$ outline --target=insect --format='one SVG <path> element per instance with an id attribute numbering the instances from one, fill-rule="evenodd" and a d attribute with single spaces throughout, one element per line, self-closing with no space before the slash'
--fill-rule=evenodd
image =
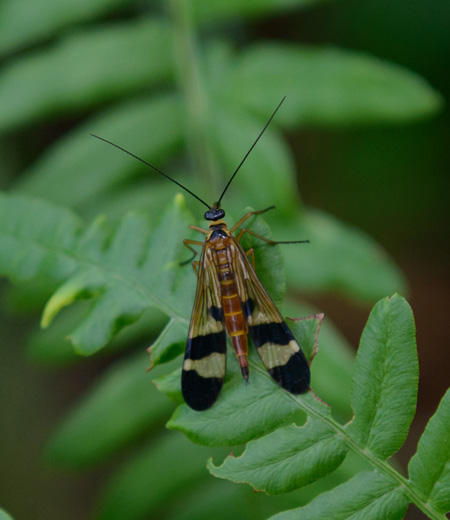
<path id="1" fill-rule="evenodd" d="M 157 168 L 117 145 L 95 135 L 91 135 L 120 149 L 154 169 L 192 195 L 209 209 L 204 216 L 209 223 L 209 230 L 191 225 L 190 228 L 206 235 L 204 242 L 184 239 L 184 243 L 192 252 L 194 256 L 182 264 L 188 263 L 198 255 L 193 246 L 201 246 L 200 260 L 192 262 L 198 281 L 183 364 L 181 380 L 182 394 L 188 406 L 195 410 L 200 411 L 210 408 L 216 401 L 223 385 L 226 369 L 226 333 L 230 337 L 244 380 L 249 381 L 248 345 L 249 333 L 262 362 L 271 376 L 281 387 L 294 394 L 308 392 L 310 383 L 310 369 L 304 354 L 280 313 L 256 275 L 255 268 L 254 250 L 245 251 L 239 243 L 246 232 L 272 245 L 287 243 L 300 243 L 309 241 L 277 242 L 268 239 L 242 226 L 249 217 L 263 213 L 275 207 L 249 212 L 229 229 L 224 220 L 225 212 L 221 207 L 221 200 L 239 170 L 265 131 L 283 102 L 284 97 L 226 185 L 218 201 L 211 206 L 189 190 Z M 238 235 L 233 234 L 240 228 Z"/>

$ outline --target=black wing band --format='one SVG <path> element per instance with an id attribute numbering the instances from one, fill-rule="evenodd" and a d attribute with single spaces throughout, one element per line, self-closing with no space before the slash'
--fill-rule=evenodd
<path id="1" fill-rule="evenodd" d="M 183 396 L 188 406 L 197 411 L 202 411 L 212 406 L 217 399 L 223 385 L 226 367 L 226 336 L 223 323 L 223 314 L 220 285 L 217 270 L 205 245 L 202 251 L 199 272 L 197 289 L 183 364 L 181 383 Z"/>
<path id="2" fill-rule="evenodd" d="M 238 289 L 241 301 L 248 323 L 250 335 L 264 365 L 273 379 L 282 387 L 293 394 L 300 394 L 308 391 L 310 384 L 310 369 L 304 354 L 277 308 L 262 285 L 240 245 L 236 242 L 236 246 L 241 254 L 236 256 L 237 259 L 233 268 L 241 274 L 235 278 L 244 280 L 242 284 L 238 284 Z"/>
<path id="3" fill-rule="evenodd" d="M 226 362 L 226 339 L 225 330 L 218 333 L 213 333 L 188 339 L 183 366 L 181 383 L 183 396 L 187 404 L 194 410 L 201 411 L 211 407 L 217 399 L 222 387 L 225 374 Z"/>
<path id="4" fill-rule="evenodd" d="M 263 363 L 271 376 L 281 387 L 294 394 L 300 394 L 308 391 L 310 384 L 310 371 L 309 366 L 303 352 L 298 345 L 292 333 L 285 322 L 272 322 L 249 327 L 249 331 L 251 335 L 253 342 Z"/>

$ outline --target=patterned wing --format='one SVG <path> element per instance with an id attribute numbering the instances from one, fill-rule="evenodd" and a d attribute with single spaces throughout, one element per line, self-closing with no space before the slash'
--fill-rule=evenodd
<path id="1" fill-rule="evenodd" d="M 226 369 L 226 335 L 224 330 L 220 283 L 217 271 L 208 250 L 208 246 L 204 245 L 202 251 L 199 267 L 197 288 L 183 365 L 181 383 L 183 396 L 188 406 L 197 411 L 204 410 L 212 406 L 217 399 L 222 387 Z"/>
<path id="2" fill-rule="evenodd" d="M 307 392 L 310 386 L 310 369 L 304 354 L 282 316 L 259 280 L 242 247 L 236 242 L 235 244 L 240 254 L 235 255 L 234 269 L 237 274 L 235 277 L 242 306 L 247 319 L 250 334 L 261 360 L 271 376 L 280 386 L 294 394 L 299 394 Z"/>

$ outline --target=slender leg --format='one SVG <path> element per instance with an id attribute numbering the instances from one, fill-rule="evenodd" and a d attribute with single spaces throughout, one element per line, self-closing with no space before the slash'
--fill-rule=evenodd
<path id="1" fill-rule="evenodd" d="M 197 251 L 190 246 L 193 245 L 197 245 L 202 246 L 204 242 L 189 240 L 190 239 L 185 239 L 184 241 L 183 239 L 183 244 L 189 249 L 190 249 L 193 254 L 194 255 L 187 260 L 179 263 L 180 267 L 189 263 L 195 258 L 198 253 L 198 251 Z"/>
<path id="2" fill-rule="evenodd" d="M 255 270 L 255 259 L 254 250 L 255 249 L 251 248 L 246 252 L 246 256 L 251 256 L 253 267 Z"/>
<path id="3" fill-rule="evenodd" d="M 202 233 L 207 234 L 209 233 L 209 230 L 206 230 L 200 227 L 193 225 L 189 225 L 189 228 Z"/>
<path id="4" fill-rule="evenodd" d="M 275 206 L 271 206 L 263 210 L 261 210 L 250 212 L 245 215 L 236 223 L 234 225 L 230 230 L 231 234 L 232 233 L 238 228 L 242 225 L 243 221 L 244 222 L 253 215 L 258 215 L 275 208 Z"/>
<path id="5" fill-rule="evenodd" d="M 239 242 L 242 238 L 245 233 L 248 233 L 262 240 L 271 245 L 283 244 L 302 243 L 309 243 L 309 240 L 297 241 L 274 241 L 260 235 L 246 228 L 242 228 L 238 235 L 235 239 Z"/>
<path id="6" fill-rule="evenodd" d="M 192 264 L 193 269 L 198 279 L 198 271 L 199 261 L 193 261 Z"/>

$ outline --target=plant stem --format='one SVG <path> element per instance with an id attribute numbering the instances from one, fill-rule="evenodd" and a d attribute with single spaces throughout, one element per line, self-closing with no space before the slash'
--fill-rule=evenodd
<path id="1" fill-rule="evenodd" d="M 200 65 L 201 55 L 195 34 L 195 28 L 190 11 L 189 3 L 184 0 L 170 0 L 169 4 L 171 9 L 174 28 L 174 39 L 176 59 L 180 84 L 186 100 L 187 124 L 187 136 L 192 155 L 194 167 L 194 173 L 197 177 L 200 185 L 205 186 L 207 192 L 204 198 L 208 201 L 219 192 L 218 184 L 218 169 L 208 136 L 209 108 L 208 97 L 205 89 Z"/>
<path id="2" fill-rule="evenodd" d="M 348 434 L 345 427 L 332 418 L 331 415 L 326 415 L 306 402 L 304 398 L 286 392 L 284 392 L 289 399 L 294 400 L 299 407 L 309 416 L 313 417 L 317 420 L 327 423 L 335 431 L 338 436 L 344 440 L 349 449 L 355 452 L 381 473 L 396 481 L 410 501 L 418 508 L 429 518 L 433 520 L 447 520 L 447 516 L 439 513 L 432 508 L 417 492 L 413 484 L 399 473 L 385 460 L 380 459 L 363 447 L 358 445 Z M 268 377 L 267 372 L 258 365 L 251 362 L 252 368 Z"/>
<path id="3" fill-rule="evenodd" d="M 442 515 L 435 511 L 419 496 L 414 488 L 408 480 L 399 473 L 386 461 L 380 459 L 364 448 L 360 446 L 349 436 L 344 427 L 331 417 L 326 417 L 320 414 L 315 410 L 311 409 L 307 406 L 301 406 L 308 415 L 313 415 L 316 419 L 326 421 L 336 432 L 336 434 L 344 440 L 349 448 L 368 462 L 381 473 L 389 477 L 398 482 L 399 486 L 402 487 L 405 494 L 413 504 L 425 513 L 431 520 L 446 520 L 446 516 Z M 299 398 L 294 399 L 299 403 Z"/>

